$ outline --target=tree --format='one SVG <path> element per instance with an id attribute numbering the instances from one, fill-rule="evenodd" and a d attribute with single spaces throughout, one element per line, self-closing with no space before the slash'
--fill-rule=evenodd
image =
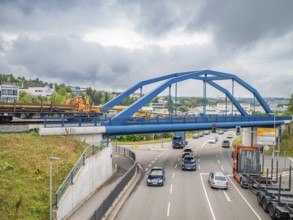
<path id="1" fill-rule="evenodd" d="M 293 114 L 293 94 L 292 94 L 290 99 L 289 102 L 288 106 L 287 111 L 289 114 Z"/>
<path id="2" fill-rule="evenodd" d="M 165 106 L 166 107 L 167 107 L 170 113 L 173 113 L 174 108 L 174 104 L 171 96 L 169 95 L 165 97 L 165 100 L 167 100 L 167 102 Z"/>
<path id="3" fill-rule="evenodd" d="M 54 103 L 56 105 L 65 105 L 66 103 L 66 97 L 61 95 L 58 93 L 54 93 L 49 99 L 49 101 Z"/>
<path id="4" fill-rule="evenodd" d="M 185 106 L 179 106 L 178 109 L 178 111 L 183 112 L 183 113 L 188 112 L 188 108 Z"/>

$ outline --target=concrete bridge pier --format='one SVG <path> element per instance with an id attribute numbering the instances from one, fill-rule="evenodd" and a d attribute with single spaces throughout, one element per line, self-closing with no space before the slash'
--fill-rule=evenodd
<path id="1" fill-rule="evenodd" d="M 101 127 L 71 127 L 51 128 L 39 128 L 39 134 L 42 136 L 50 136 L 55 135 L 64 136 L 68 136 L 68 135 L 72 136 L 76 139 L 87 143 L 91 145 L 94 144 L 94 145 L 99 144 L 99 142 L 103 140 L 103 135 L 106 131 L 106 130 L 104 126 L 99 126 Z"/>

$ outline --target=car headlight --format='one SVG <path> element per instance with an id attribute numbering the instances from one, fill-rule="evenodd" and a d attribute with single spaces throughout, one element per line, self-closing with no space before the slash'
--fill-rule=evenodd
<path id="1" fill-rule="evenodd" d="M 160 178 L 158 182 L 161 183 L 162 183 L 163 180 L 161 179 Z"/>
<path id="2" fill-rule="evenodd" d="M 150 179 L 147 179 L 147 182 L 151 182 Z"/>

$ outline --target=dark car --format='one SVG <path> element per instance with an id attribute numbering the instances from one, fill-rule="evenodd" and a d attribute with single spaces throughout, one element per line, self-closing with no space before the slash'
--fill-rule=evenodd
<path id="1" fill-rule="evenodd" d="M 147 185 L 150 186 L 164 186 L 165 175 L 165 171 L 163 167 L 153 167 L 148 175 L 147 181 Z"/>
<path id="2" fill-rule="evenodd" d="M 199 137 L 203 137 L 204 136 L 203 132 L 199 132 L 201 133 L 198 133 Z"/>
<path id="3" fill-rule="evenodd" d="M 230 146 L 230 141 L 228 140 L 223 140 L 222 145 L 223 148 L 229 148 Z"/>
<path id="4" fill-rule="evenodd" d="M 183 158 L 187 155 L 193 155 L 193 150 L 189 148 L 187 148 L 183 150 L 182 153 L 182 158 Z"/>
<path id="5" fill-rule="evenodd" d="M 196 160 L 194 156 L 192 155 L 187 155 L 183 158 L 182 163 L 182 170 L 193 170 L 195 171 L 197 167 L 196 162 Z"/>

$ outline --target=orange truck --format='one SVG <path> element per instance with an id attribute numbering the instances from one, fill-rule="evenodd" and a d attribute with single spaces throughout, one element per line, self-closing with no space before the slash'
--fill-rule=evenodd
<path id="1" fill-rule="evenodd" d="M 234 178 L 238 181 L 241 187 L 248 187 L 249 182 L 250 178 L 256 177 L 260 175 L 261 170 L 260 159 L 260 148 L 257 146 L 238 146 L 234 149 L 233 160 L 233 174 Z"/>

